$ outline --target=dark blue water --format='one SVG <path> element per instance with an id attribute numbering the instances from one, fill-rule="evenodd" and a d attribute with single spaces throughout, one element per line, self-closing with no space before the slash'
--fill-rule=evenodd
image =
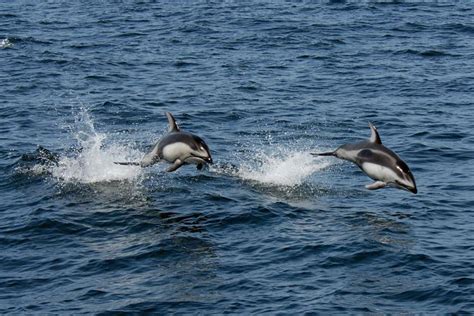
<path id="1" fill-rule="evenodd" d="M 20 314 L 136 312 L 210 314 L 233 313 L 337 314 L 346 313 L 465 313 L 474 312 L 474 108 L 474 11 L 470 2 L 412 3 L 295 3 L 279 1 L 230 2 L 77 1 L 8 1 L 0 4 L 0 313 Z M 329 149 L 369 136 L 369 120 L 378 127 L 383 143 L 399 154 L 412 169 L 418 184 L 418 195 L 392 188 L 369 192 L 363 186 L 373 182 L 354 165 L 329 158 L 313 158 L 309 152 Z M 183 129 L 200 135 L 209 143 L 216 165 L 201 172 L 187 165 L 174 173 L 164 173 L 165 163 L 146 169 L 113 165 L 114 160 L 138 160 L 168 128 L 164 111 L 172 111 Z"/>

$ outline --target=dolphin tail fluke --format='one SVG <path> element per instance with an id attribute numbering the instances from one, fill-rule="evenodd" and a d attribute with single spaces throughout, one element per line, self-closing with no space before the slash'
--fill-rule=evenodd
<path id="1" fill-rule="evenodd" d="M 138 166 L 142 165 L 138 162 L 114 162 L 115 164 L 122 165 L 127 165 Z"/>
<path id="2" fill-rule="evenodd" d="M 311 155 L 316 156 L 335 156 L 335 152 L 325 152 L 321 153 L 311 153 Z"/>

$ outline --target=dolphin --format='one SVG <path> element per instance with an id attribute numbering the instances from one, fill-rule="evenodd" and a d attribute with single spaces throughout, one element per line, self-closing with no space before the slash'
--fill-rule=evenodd
<path id="1" fill-rule="evenodd" d="M 115 162 L 116 164 L 125 165 L 135 165 L 143 167 L 147 167 L 163 160 L 173 164 L 165 170 L 168 172 L 172 172 L 186 164 L 196 164 L 198 170 L 201 170 L 205 164 L 212 164 L 213 162 L 209 148 L 202 138 L 194 134 L 181 131 L 174 117 L 170 112 L 166 112 L 169 125 L 169 130 L 167 134 L 156 143 L 151 151 L 145 155 L 140 162 Z"/>
<path id="2" fill-rule="evenodd" d="M 316 153 L 310 153 L 315 156 L 334 156 L 341 159 L 351 161 L 361 168 L 368 176 L 377 181 L 364 187 L 370 190 L 374 190 L 389 186 L 407 190 L 415 194 L 417 193 L 417 189 L 414 177 L 406 163 L 402 160 L 394 152 L 383 145 L 378 132 L 375 126 L 369 123 L 371 131 L 371 137 L 367 140 L 350 144 L 344 144 L 332 152 Z"/>

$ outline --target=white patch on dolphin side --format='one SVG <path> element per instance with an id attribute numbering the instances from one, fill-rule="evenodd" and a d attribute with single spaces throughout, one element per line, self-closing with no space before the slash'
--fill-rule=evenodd
<path id="1" fill-rule="evenodd" d="M 189 145 L 185 144 L 187 143 L 179 142 L 178 142 L 166 145 L 163 149 L 162 156 L 163 154 L 164 159 L 170 162 L 174 162 L 176 159 L 180 158 L 184 160 L 186 158 L 183 156 L 187 156 L 194 151 L 192 149 Z"/>
<path id="2" fill-rule="evenodd" d="M 352 150 L 338 149 L 337 152 L 337 157 L 341 159 L 347 160 L 355 163 L 356 162 L 356 158 L 360 150 Z"/>
<path id="3" fill-rule="evenodd" d="M 373 163 L 364 162 L 361 166 L 364 171 L 367 175 L 373 179 L 380 180 L 384 182 L 393 182 L 396 180 L 403 180 L 391 169 L 387 167 Z"/>

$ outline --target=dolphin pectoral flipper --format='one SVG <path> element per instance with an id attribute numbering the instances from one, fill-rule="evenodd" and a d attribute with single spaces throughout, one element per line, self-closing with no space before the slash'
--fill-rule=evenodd
<path id="1" fill-rule="evenodd" d="M 199 164 L 198 164 L 196 168 L 198 169 L 196 170 L 202 170 L 204 165 L 201 163 Z"/>
<path id="2" fill-rule="evenodd" d="M 376 190 L 382 188 L 383 188 L 388 184 L 385 182 L 381 181 L 377 181 L 371 184 L 366 185 L 365 187 L 370 190 Z"/>
<path id="3" fill-rule="evenodd" d="M 185 164 L 184 163 L 184 162 L 179 159 L 178 159 L 172 164 L 174 165 L 172 165 L 166 169 L 166 172 L 172 172 L 176 170 Z"/>

